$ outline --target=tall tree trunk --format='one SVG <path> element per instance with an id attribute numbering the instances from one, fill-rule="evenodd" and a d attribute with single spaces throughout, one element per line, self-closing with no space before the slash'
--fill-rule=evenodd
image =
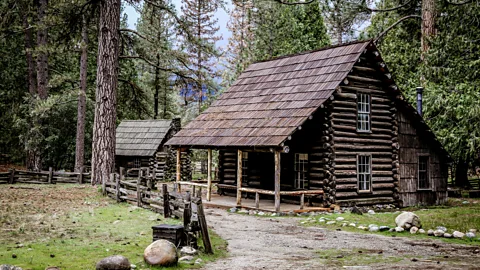
<path id="1" fill-rule="evenodd" d="M 33 33 L 28 20 L 29 12 L 29 5 L 27 2 L 23 2 L 20 9 L 24 31 L 25 39 L 25 53 L 27 65 L 27 78 L 28 90 L 30 94 L 31 98 L 34 98 L 37 92 L 36 87 L 36 72 L 35 61 L 33 57 L 32 52 L 34 48 L 33 43 Z M 26 158 L 26 163 L 27 169 L 32 170 L 36 167 L 35 161 L 36 159 L 36 153 L 31 149 L 27 149 Z M 30 127 L 31 129 L 34 123 L 30 123 Z"/>
<path id="2" fill-rule="evenodd" d="M 84 15 L 83 19 L 82 30 L 81 56 L 80 58 L 80 87 L 78 96 L 77 121 L 76 141 L 75 164 L 75 172 L 83 172 L 84 161 L 85 135 L 85 124 L 86 102 L 87 75 L 87 58 L 88 40 L 87 23 Z"/>
<path id="3" fill-rule="evenodd" d="M 155 71 L 155 82 L 154 80 L 155 85 L 154 102 L 154 119 L 157 119 L 158 117 L 158 103 L 160 78 L 159 79 L 160 73 L 159 75 L 160 71 L 159 67 L 160 63 L 160 56 L 158 52 L 157 54 L 157 59 Z"/>
<path id="4" fill-rule="evenodd" d="M 92 184 L 99 184 L 103 181 L 107 181 L 110 173 L 114 172 L 115 160 L 116 102 L 116 95 L 118 80 L 119 40 L 120 12 L 120 0 L 105 0 L 100 2 L 100 16 L 98 46 L 97 75 L 96 92 L 95 113 L 93 134 L 92 155 Z"/>
<path id="5" fill-rule="evenodd" d="M 436 0 L 422 0 L 422 24 L 421 31 L 422 35 L 421 40 L 421 53 L 422 51 L 421 59 L 424 60 L 424 55 L 429 49 L 429 39 L 436 35 L 436 31 L 435 22 L 437 14 L 435 3 Z"/>
<path id="6" fill-rule="evenodd" d="M 37 48 L 38 52 L 37 61 L 37 88 L 38 94 L 41 99 L 46 99 L 48 96 L 48 61 L 47 42 L 48 34 L 47 27 L 45 23 L 45 20 L 47 8 L 47 0 L 38 0 L 37 5 L 38 22 L 37 39 Z"/>
<path id="7" fill-rule="evenodd" d="M 468 180 L 468 168 L 469 160 L 464 160 L 462 157 L 458 162 L 458 163 L 455 170 L 455 185 L 459 187 L 470 187 L 470 184 Z"/>

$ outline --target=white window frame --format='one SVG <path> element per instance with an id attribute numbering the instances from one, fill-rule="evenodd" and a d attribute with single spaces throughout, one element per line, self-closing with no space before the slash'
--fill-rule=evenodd
<path id="1" fill-rule="evenodd" d="M 358 182 L 357 188 L 358 192 L 372 192 L 372 156 L 367 154 L 363 155 L 357 155 L 357 184 Z"/>
<path id="2" fill-rule="evenodd" d="M 430 159 L 429 155 L 418 155 L 417 170 L 417 189 L 420 190 L 431 190 L 430 171 Z M 420 176 L 421 172 L 424 172 L 426 175 L 426 182 L 427 186 L 425 187 L 421 187 L 420 182 Z M 425 170 L 421 170 L 420 167 L 420 162 L 422 158 L 425 158 L 426 159 Z"/>
<path id="3" fill-rule="evenodd" d="M 361 93 L 357 93 L 357 132 L 371 132 L 371 97 L 369 94 Z"/>
<path id="4" fill-rule="evenodd" d="M 295 153 L 294 158 L 294 185 L 295 189 L 308 189 L 308 181 L 307 177 L 308 171 L 308 162 L 309 162 L 308 158 L 309 158 L 307 153 Z"/>

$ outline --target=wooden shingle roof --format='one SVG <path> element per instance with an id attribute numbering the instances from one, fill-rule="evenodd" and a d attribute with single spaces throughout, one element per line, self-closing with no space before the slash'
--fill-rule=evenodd
<path id="1" fill-rule="evenodd" d="M 123 156 L 152 156 L 162 143 L 163 140 L 171 127 L 172 120 L 123 120 L 116 130 L 116 155 Z"/>
<path id="2" fill-rule="evenodd" d="M 217 99 L 210 107 L 197 117 L 167 142 L 168 145 L 187 146 L 250 146 L 265 147 L 278 146 L 311 116 L 332 94 L 352 68 L 370 41 L 364 41 L 278 58 L 271 60 L 252 64 L 240 75 L 236 82 Z"/>

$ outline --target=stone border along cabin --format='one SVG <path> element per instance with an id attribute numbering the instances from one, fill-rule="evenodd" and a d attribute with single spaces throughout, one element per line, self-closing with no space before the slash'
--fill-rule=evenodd
<path id="1" fill-rule="evenodd" d="M 163 144 L 181 129 L 181 125 L 180 118 L 171 120 L 125 120 L 120 123 L 116 130 L 116 161 L 115 159 L 116 168 L 123 167 L 128 171 L 132 169 L 145 168 L 149 168 L 151 174 L 154 174 L 157 180 L 175 180 L 176 150 Z M 185 178 L 191 177 L 190 162 L 189 152 L 184 152 L 182 155 L 182 162 L 184 166 L 182 166 L 183 174 Z M 138 171 L 134 170 L 131 174 L 137 175 Z"/>
<path id="2" fill-rule="evenodd" d="M 276 212 L 280 210 L 280 199 L 289 200 L 296 190 L 306 190 L 301 197 L 301 204 L 306 194 L 327 206 L 331 204 L 350 205 L 397 204 L 401 206 L 443 204 L 447 198 L 447 184 L 449 156 L 417 111 L 406 100 L 394 82 L 373 41 L 361 41 L 278 58 L 252 64 L 241 74 L 233 85 L 226 91 L 205 111 L 169 140 L 166 144 L 179 148 L 203 148 L 219 150 L 219 192 L 237 191 L 237 206 L 243 192 L 268 191 L 259 193 L 274 195 Z"/>

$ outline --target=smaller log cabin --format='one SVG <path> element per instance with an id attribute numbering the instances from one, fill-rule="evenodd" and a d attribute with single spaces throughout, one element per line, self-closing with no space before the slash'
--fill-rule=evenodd
<path id="1" fill-rule="evenodd" d="M 175 180 L 176 151 L 163 144 L 181 129 L 181 124 L 180 119 L 173 119 L 171 120 L 125 120 L 120 123 L 116 130 L 116 168 L 122 167 L 127 170 L 138 168 L 150 168 L 151 173 L 154 173 L 157 180 L 161 181 L 166 180 Z M 184 165 L 184 175 L 188 175 L 190 170 Z M 188 156 L 184 152 L 183 158 L 188 160 Z"/>
<path id="2" fill-rule="evenodd" d="M 278 58 L 252 64 L 241 74 L 233 85 L 227 90 L 206 110 L 170 139 L 166 144 L 180 148 L 203 148 L 219 150 L 219 192 L 231 190 L 237 193 L 237 204 L 240 205 L 242 192 L 251 192 L 274 196 L 276 210 L 280 211 L 280 199 L 301 194 L 301 203 L 307 194 L 327 206 L 332 204 L 351 205 L 396 204 L 401 206 L 442 204 L 446 201 L 449 156 L 422 118 L 420 113 L 408 103 L 394 81 L 375 44 L 370 41 L 361 41 Z"/>

